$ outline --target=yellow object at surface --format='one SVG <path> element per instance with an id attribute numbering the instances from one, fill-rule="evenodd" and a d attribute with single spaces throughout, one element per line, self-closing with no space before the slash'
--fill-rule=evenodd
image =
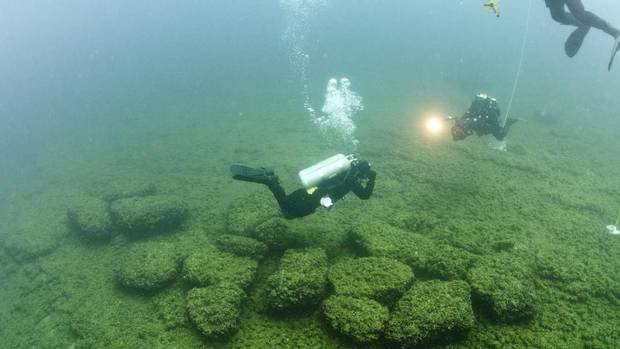
<path id="1" fill-rule="evenodd" d="M 307 192 L 308 194 L 312 194 L 319 188 L 317 187 L 313 187 L 308 189 L 307 188 Z"/>
<path id="2" fill-rule="evenodd" d="M 487 0 L 484 5 L 484 6 L 488 8 L 495 13 L 495 14 L 498 18 L 500 15 L 500 9 L 499 11 L 500 4 L 500 0 Z"/>

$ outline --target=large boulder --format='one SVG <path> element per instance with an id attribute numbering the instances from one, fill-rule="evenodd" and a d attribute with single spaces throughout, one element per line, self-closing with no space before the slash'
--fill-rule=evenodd
<path id="1" fill-rule="evenodd" d="M 108 209 L 108 204 L 103 200 L 95 198 L 84 198 L 77 203 L 73 208 L 69 209 L 68 214 L 69 223 L 81 236 L 89 240 L 105 240 L 111 237 L 113 226 L 112 219 Z"/>
<path id="2" fill-rule="evenodd" d="M 28 212 L 16 217 L 14 223 L 9 225 L 6 229 L 6 234 L 0 237 L 3 241 L 2 244 L 7 255 L 19 262 L 31 261 L 51 253 L 59 246 L 62 239 L 66 236 L 67 230 L 66 224 L 61 216 L 50 216 L 47 212 L 37 216 L 35 212 Z"/>
<path id="3" fill-rule="evenodd" d="M 239 288 L 244 289 L 250 285 L 254 278 L 257 268 L 257 262 L 249 258 L 236 256 L 228 253 L 221 252 L 212 247 L 206 247 L 201 251 L 190 255 L 185 259 L 183 269 L 183 276 L 186 281 L 195 286 L 204 286 L 222 283 L 232 284 Z"/>
<path id="4" fill-rule="evenodd" d="M 250 235 L 267 245 L 269 249 L 278 252 L 288 249 L 305 247 L 306 243 L 304 236 L 301 231 L 292 227 L 292 224 L 285 219 L 280 217 L 275 217 L 266 220 L 250 230 Z"/>
<path id="5" fill-rule="evenodd" d="M 237 235 L 241 235 L 246 234 L 259 224 L 270 218 L 280 216 L 279 208 L 277 203 L 272 194 L 264 187 L 259 190 L 249 194 L 232 202 L 229 206 L 226 212 L 226 223 L 228 232 Z"/>
<path id="6" fill-rule="evenodd" d="M 306 250 L 287 250 L 281 259 L 279 269 L 272 275 L 268 279 L 268 304 L 271 309 L 275 311 L 282 311 L 303 308 L 315 305 L 319 303 L 323 297 L 326 291 L 327 257 L 324 250 L 320 249 L 310 249 Z"/>
<path id="7" fill-rule="evenodd" d="M 175 252 L 173 246 L 165 243 L 144 242 L 135 245 L 127 250 L 116 269 L 116 277 L 118 282 L 124 287 L 141 291 L 150 292 L 160 289 L 173 281 L 176 277 L 178 273 L 178 264 L 179 259 Z"/>
<path id="8" fill-rule="evenodd" d="M 328 274 L 328 278 L 334 288 L 336 294 L 357 297 L 364 297 L 373 299 L 383 303 L 394 303 L 407 289 L 413 280 L 414 275 L 410 267 L 396 260 L 382 257 L 365 257 L 362 258 L 346 260 L 336 264 L 331 267 Z"/>
<path id="9" fill-rule="evenodd" d="M 425 236 L 400 229 L 384 223 L 364 222 L 364 224 L 356 224 L 350 229 L 349 238 L 354 247 L 361 253 L 369 256 L 386 257 L 398 260 L 410 266 L 417 275 L 427 278 L 450 279 L 465 278 L 467 272 L 477 260 L 472 254 L 464 250 L 444 244 L 435 242 Z"/>
<path id="10" fill-rule="evenodd" d="M 187 295 L 187 311 L 191 321 L 202 334 L 207 337 L 213 339 L 223 339 L 233 334 L 237 331 L 240 312 L 240 306 L 245 296 L 244 292 L 239 288 L 234 285 L 223 283 L 218 285 L 214 285 L 202 288 L 195 288 L 190 290 Z"/>
<path id="11" fill-rule="evenodd" d="M 532 291 L 534 286 L 529 282 L 530 276 L 523 262 L 508 253 L 503 253 L 482 260 L 468 272 L 468 280 L 472 288 L 474 301 L 482 307 L 495 321 L 510 323 L 525 322 L 531 320 L 536 312 L 535 305 L 536 298 Z"/>
<path id="12" fill-rule="evenodd" d="M 477 257 L 468 251 L 443 243 L 439 243 L 431 242 L 424 251 L 424 260 L 422 265 L 419 269 L 424 276 L 445 280 L 458 279 L 466 279 L 467 272 L 471 269 L 477 260 Z"/>
<path id="13" fill-rule="evenodd" d="M 188 214 L 188 209 L 186 204 L 180 199 L 174 196 L 156 195 L 157 196 L 137 197 L 122 199 L 113 202 L 111 206 L 111 210 L 114 221 L 118 228 L 133 237 L 148 235 L 156 233 L 169 231 L 175 229 L 184 222 Z"/>
<path id="14" fill-rule="evenodd" d="M 215 241 L 215 244 L 221 251 L 244 257 L 249 257 L 255 259 L 262 259 L 267 251 L 267 246 L 263 243 L 255 239 L 247 237 L 234 235 L 225 234 L 217 237 Z"/>
<path id="15" fill-rule="evenodd" d="M 157 189 L 153 183 L 140 179 L 133 179 L 124 178 L 120 179 L 117 179 L 100 183 L 95 183 L 92 190 L 90 190 L 91 194 L 104 200 L 109 202 L 121 199 L 135 197 L 141 197 L 153 195 L 156 193 Z"/>
<path id="16" fill-rule="evenodd" d="M 356 298 L 348 296 L 339 295 L 335 295 L 328 298 L 323 304 L 323 311 L 326 319 L 330 326 L 337 332 L 359 343 L 365 343 L 375 341 L 379 339 L 383 332 L 385 325 L 389 318 L 389 313 L 388 308 L 373 300 L 366 298 Z"/>
<path id="17" fill-rule="evenodd" d="M 399 347 L 408 348 L 452 343 L 463 338 L 474 325 L 474 315 L 470 298 L 470 287 L 463 281 L 458 280 L 452 281 L 444 281 L 435 280 L 416 284 L 399 300 L 387 325 L 385 337 Z"/>
<path id="18" fill-rule="evenodd" d="M 354 246 L 362 253 L 370 256 L 385 257 L 396 259 L 415 268 L 422 267 L 424 260 L 424 252 L 431 243 L 429 239 L 421 235 L 409 232 L 384 223 L 378 223 L 364 222 L 364 224 L 357 224 L 351 227 L 350 234 L 350 239 Z"/>

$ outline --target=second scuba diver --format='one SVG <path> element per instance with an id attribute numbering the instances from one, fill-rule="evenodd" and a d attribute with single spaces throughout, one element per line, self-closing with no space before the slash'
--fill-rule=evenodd
<path id="1" fill-rule="evenodd" d="M 450 129 L 454 141 L 462 140 L 473 134 L 480 136 L 491 134 L 500 142 L 506 137 L 510 128 L 518 119 L 508 119 L 505 125 L 500 125 L 500 119 L 501 113 L 496 99 L 490 97 L 485 94 L 478 94 L 475 98 L 471 105 L 465 114 L 459 118 L 450 117 L 447 119 L 455 120 L 455 125 Z"/>
<path id="2" fill-rule="evenodd" d="M 586 10 L 581 0 L 545 0 L 546 4 L 549 9 L 551 17 L 557 22 L 564 25 L 569 25 L 577 27 L 569 36 L 565 44 L 565 52 L 570 57 L 575 56 L 579 50 L 587 34 L 592 27 L 600 30 L 608 34 L 615 40 L 610 60 L 608 66 L 608 70 L 611 70 L 616 53 L 620 50 L 620 30 L 595 14 Z M 570 11 L 565 11 L 566 7 Z"/>
<path id="3" fill-rule="evenodd" d="M 374 188 L 376 173 L 367 161 L 359 160 L 352 155 L 338 154 L 316 164 L 299 172 L 299 176 L 304 187 L 296 190 L 287 195 L 274 171 L 263 167 L 255 168 L 234 164 L 230 168 L 233 179 L 249 182 L 258 183 L 266 185 L 275 197 L 285 218 L 299 218 L 314 213 L 319 206 L 330 208 L 337 201 L 341 199 L 348 193 L 352 191 L 359 199 L 366 200 L 371 196 Z"/>

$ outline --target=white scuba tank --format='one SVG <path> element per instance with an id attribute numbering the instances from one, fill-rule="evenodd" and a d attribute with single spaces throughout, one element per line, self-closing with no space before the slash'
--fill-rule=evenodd
<path id="1" fill-rule="evenodd" d="M 299 177 L 303 185 L 307 190 L 317 186 L 324 181 L 332 178 L 350 169 L 355 158 L 353 155 L 348 155 L 338 154 L 300 171 L 299 173 Z"/>

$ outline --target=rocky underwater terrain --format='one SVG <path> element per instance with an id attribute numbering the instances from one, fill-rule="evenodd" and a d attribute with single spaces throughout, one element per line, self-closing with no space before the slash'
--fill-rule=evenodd
<path id="1" fill-rule="evenodd" d="M 374 196 L 366 202 L 350 197 L 331 209 L 300 220 L 283 220 L 270 193 L 259 185 L 233 182 L 226 173 L 230 159 L 251 164 L 265 162 L 277 165 L 287 188 L 295 187 L 294 168 L 301 168 L 313 154 L 318 159 L 332 154 L 326 145 L 297 160 L 298 149 L 286 150 L 280 159 L 271 158 L 257 151 L 258 144 L 271 150 L 280 138 L 264 144 L 260 137 L 242 146 L 222 143 L 221 128 L 211 125 L 212 142 L 196 146 L 204 130 L 185 130 L 184 141 L 174 149 L 156 141 L 145 155 L 138 145 L 126 148 L 122 160 L 104 156 L 101 165 L 74 159 L 75 173 L 49 164 L 48 180 L 32 183 L 3 203 L 0 251 L 0 337 L 5 348 L 421 348 L 438 346 L 452 348 L 615 348 L 620 342 L 620 262 L 618 258 L 620 239 L 606 234 L 604 228 L 617 214 L 618 179 L 607 175 L 618 169 L 604 159 L 610 158 L 615 139 L 601 130 L 592 146 L 583 148 L 584 140 L 571 126 L 547 128 L 537 120 L 517 126 L 506 153 L 490 149 L 482 142 L 428 144 L 402 131 L 376 130 L 359 152 L 377 168 L 378 178 Z M 250 135 L 254 124 L 241 121 L 236 127 Z M 280 137 L 307 137 L 293 132 Z"/>

